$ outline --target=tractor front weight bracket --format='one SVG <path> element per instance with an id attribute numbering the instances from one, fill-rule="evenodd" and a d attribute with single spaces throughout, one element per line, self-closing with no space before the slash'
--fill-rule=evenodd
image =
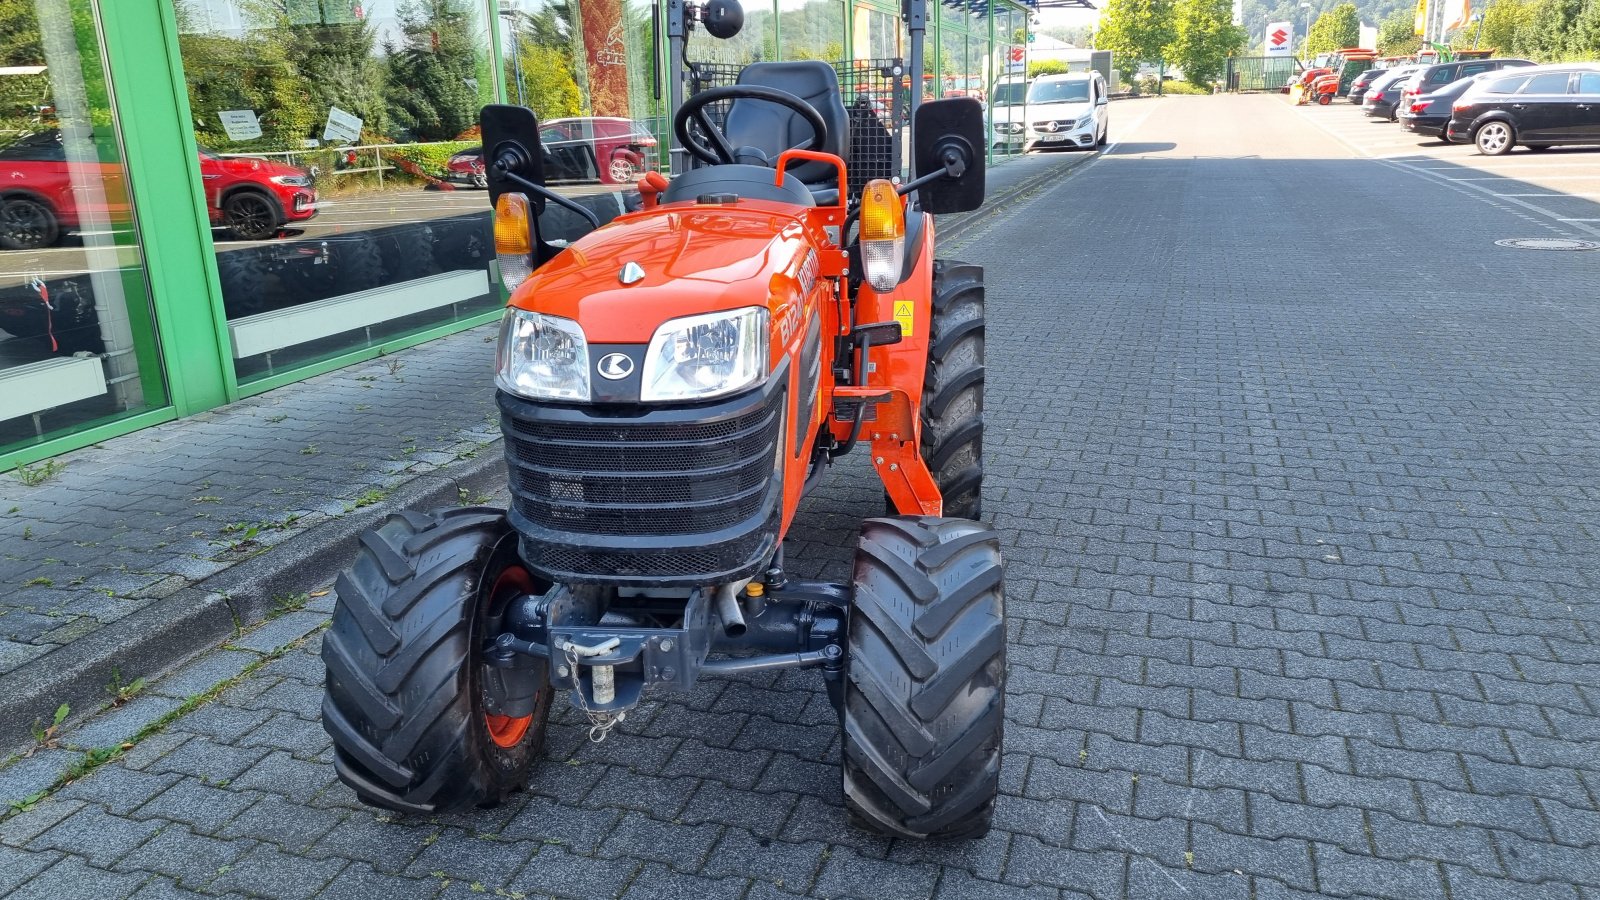
<path id="1" fill-rule="evenodd" d="M 483 656 L 490 667 L 484 690 L 486 707 L 500 715 L 527 715 L 540 688 L 538 660 L 544 661 L 549 687 L 570 692 L 573 703 L 596 720 L 616 720 L 640 702 L 647 687 L 684 692 L 692 690 L 701 675 L 721 675 L 795 668 L 821 668 L 833 703 L 842 702 L 845 636 L 851 600 L 846 585 L 789 578 L 780 589 L 734 599 L 741 613 L 740 628 L 731 628 L 726 617 L 713 615 L 716 589 L 694 589 L 672 616 L 663 616 L 658 603 L 650 617 L 631 616 L 627 599 L 614 601 L 607 616 L 588 604 L 571 602 L 571 589 L 559 585 L 543 596 L 521 596 L 508 605 L 503 632 L 488 639 Z M 671 625 L 642 624 L 640 618 L 671 620 Z M 711 653 L 739 655 L 711 659 Z"/>

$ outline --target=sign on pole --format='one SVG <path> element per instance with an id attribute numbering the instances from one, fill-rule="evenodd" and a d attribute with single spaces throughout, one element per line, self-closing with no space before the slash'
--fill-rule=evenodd
<path id="1" fill-rule="evenodd" d="M 245 141 L 262 137 L 263 133 L 254 110 L 224 110 L 217 113 L 228 139 L 235 141 Z"/>
<path id="2" fill-rule="evenodd" d="M 1266 32 L 1265 53 L 1268 56 L 1286 56 L 1290 55 L 1293 43 L 1293 22 L 1284 21 L 1267 24 Z"/>
<path id="3" fill-rule="evenodd" d="M 362 119 L 335 107 L 330 107 L 329 114 L 323 136 L 324 141 L 336 143 L 358 143 L 360 139 Z"/>

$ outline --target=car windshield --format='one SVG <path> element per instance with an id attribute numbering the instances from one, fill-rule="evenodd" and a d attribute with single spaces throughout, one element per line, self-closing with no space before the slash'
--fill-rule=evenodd
<path id="1" fill-rule="evenodd" d="M 1059 103 L 1088 102 L 1090 95 L 1089 80 L 1084 79 L 1065 81 L 1045 81 L 1035 82 L 1029 90 L 1027 98 L 1029 103 Z"/>
<path id="2" fill-rule="evenodd" d="M 996 84 L 993 93 L 993 105 L 997 107 L 1015 106 L 1022 104 L 1027 90 L 1027 85 L 1019 82 Z"/>

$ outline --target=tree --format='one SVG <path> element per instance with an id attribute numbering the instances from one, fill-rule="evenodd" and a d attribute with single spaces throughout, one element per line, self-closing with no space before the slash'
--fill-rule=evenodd
<path id="1" fill-rule="evenodd" d="M 541 121 L 583 115 L 582 98 L 572 72 L 570 54 L 563 49 L 531 43 L 520 43 L 520 67 L 524 88 L 521 101 L 534 111 Z M 516 102 L 518 94 L 514 82 L 515 72 L 508 72 L 512 79 L 511 99 Z"/>
<path id="2" fill-rule="evenodd" d="M 398 125 L 410 132 L 413 140 L 451 140 L 476 123 L 478 85 L 477 48 L 473 33 L 471 8 L 466 0 L 410 0 L 399 7 L 399 18 L 403 39 L 401 45 L 386 47 L 389 57 L 389 107 Z"/>
<path id="3" fill-rule="evenodd" d="M 1068 64 L 1060 60 L 1052 59 L 1031 60 L 1027 66 L 1026 77 L 1033 78 L 1044 75 L 1066 74 L 1070 71 Z"/>
<path id="4" fill-rule="evenodd" d="M 283 4 L 266 0 L 243 0 L 238 7 L 248 24 L 239 37 L 209 32 L 203 27 L 194 6 L 186 1 L 175 4 L 179 27 L 179 41 L 196 136 L 201 143 L 219 150 L 269 150 L 298 149 L 306 138 L 313 136 L 327 113 L 312 106 L 310 90 L 293 59 L 293 47 L 297 39 Z M 219 111 L 252 110 L 258 115 L 263 137 L 241 142 L 232 142 L 221 125 Z"/>
<path id="5" fill-rule="evenodd" d="M 1096 49 L 1113 51 L 1114 67 L 1129 81 L 1134 77 L 1141 62 L 1161 60 L 1162 51 L 1174 40 L 1172 0 L 1109 0 L 1102 13 L 1095 41 Z"/>
<path id="6" fill-rule="evenodd" d="M 1308 57 L 1348 47 L 1356 46 L 1360 37 L 1360 15 L 1354 3 L 1345 2 L 1319 16 L 1309 30 L 1303 53 Z"/>
<path id="7" fill-rule="evenodd" d="M 1586 0 L 1574 21 L 1569 38 L 1567 53 L 1570 58 L 1581 60 L 1592 60 L 1600 57 L 1600 0 Z"/>
<path id="8" fill-rule="evenodd" d="M 1481 34 L 1475 31 L 1469 40 L 1476 39 L 1480 48 L 1496 49 L 1500 54 L 1510 53 L 1515 43 L 1516 32 L 1529 12 L 1529 3 L 1524 0 L 1492 0 L 1482 13 Z"/>
<path id="9" fill-rule="evenodd" d="M 1164 48 L 1164 58 L 1179 65 L 1189 83 L 1203 87 L 1208 86 L 1224 72 L 1227 58 L 1242 48 L 1248 36 L 1244 29 L 1232 24 L 1233 0 L 1176 0 L 1174 8 L 1174 40 Z"/>
<path id="10" fill-rule="evenodd" d="M 1399 56 L 1415 54 L 1420 48 L 1422 39 L 1415 32 L 1413 15 L 1402 10 L 1394 13 L 1380 23 L 1377 50 L 1382 56 Z"/>
<path id="11" fill-rule="evenodd" d="M 306 83 L 313 107 L 325 115 L 328 108 L 337 107 L 362 119 L 364 131 L 380 135 L 388 134 L 388 109 L 386 95 L 386 72 L 380 60 L 374 56 L 375 31 L 367 20 L 351 17 L 348 23 L 296 28 L 290 54 Z"/>
<path id="12" fill-rule="evenodd" d="M 1582 10 L 1581 0 L 1532 0 L 1513 37 L 1513 49 L 1516 55 L 1541 62 L 1560 60 L 1566 54 L 1569 33 Z"/>

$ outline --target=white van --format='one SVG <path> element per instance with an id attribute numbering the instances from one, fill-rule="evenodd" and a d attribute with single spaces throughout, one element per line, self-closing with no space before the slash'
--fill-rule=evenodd
<path id="1" fill-rule="evenodd" d="M 1108 138 L 1108 90 L 1103 76 L 1097 70 L 1083 73 L 1041 76 L 1034 80 L 1028 90 L 1026 106 L 1027 127 L 1025 149 L 1031 150 L 1055 147 L 1092 148 L 1106 145 Z"/>

